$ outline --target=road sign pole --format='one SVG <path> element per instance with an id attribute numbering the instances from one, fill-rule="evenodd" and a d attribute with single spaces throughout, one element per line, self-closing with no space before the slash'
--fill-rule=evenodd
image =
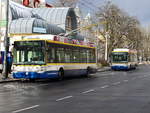
<path id="1" fill-rule="evenodd" d="M 9 43 L 8 31 L 9 17 L 9 0 L 6 0 L 6 29 L 4 41 L 4 47 L 5 45 L 4 49 L 5 47 L 4 53 L 4 57 L 3 70 L 2 74 L 4 79 L 8 78 L 8 64 L 7 57 L 9 49 L 9 45 L 8 41 Z"/>

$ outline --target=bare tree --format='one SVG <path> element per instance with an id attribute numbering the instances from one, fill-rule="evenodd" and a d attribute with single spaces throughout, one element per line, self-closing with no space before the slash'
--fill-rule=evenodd
<path id="1" fill-rule="evenodd" d="M 139 27 L 140 25 L 139 21 L 134 17 L 131 17 L 126 13 L 120 9 L 115 5 L 110 2 L 107 2 L 105 5 L 100 8 L 96 15 L 99 19 L 99 21 L 105 21 L 105 24 L 102 25 L 104 29 L 105 32 L 109 32 L 110 36 L 109 45 L 109 53 L 115 48 L 122 48 L 124 47 L 129 48 L 138 49 L 140 41 L 141 38 L 142 40 L 142 34 Z"/>

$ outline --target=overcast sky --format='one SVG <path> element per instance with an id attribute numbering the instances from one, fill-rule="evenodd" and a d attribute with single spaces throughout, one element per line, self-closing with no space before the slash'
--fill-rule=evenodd
<path id="1" fill-rule="evenodd" d="M 111 0 L 116 4 L 120 7 L 120 8 L 124 10 L 132 16 L 136 16 L 140 21 L 143 26 L 147 26 L 150 25 L 150 0 Z"/>
<path id="2" fill-rule="evenodd" d="M 150 25 L 150 0 L 108 0 L 111 1 L 114 3 L 126 12 L 131 16 L 133 16 L 137 17 L 140 22 L 141 22 L 142 26 L 146 26 Z M 83 10 L 87 10 L 87 12 L 89 12 L 88 10 L 94 9 L 89 7 L 91 7 L 98 6 L 102 4 L 104 4 L 105 1 L 109 1 L 107 0 L 80 0 L 81 2 L 79 3 L 83 5 L 81 6 L 86 8 Z M 54 0 L 49 0 L 52 1 L 56 1 Z M 87 5 L 89 4 L 92 6 Z M 41 0 L 44 1 L 46 0 Z"/>
<path id="3" fill-rule="evenodd" d="M 149 26 L 150 24 L 150 0 L 108 0 L 111 1 L 114 3 L 120 8 L 126 12 L 131 16 L 133 16 L 137 17 L 137 19 L 141 22 L 142 26 Z M 91 1 L 91 5 L 93 4 L 97 6 L 99 5 L 97 4 L 104 4 L 105 1 L 109 1 L 107 0 L 80 0 L 83 1 L 87 1 L 87 2 Z M 89 9 L 88 7 L 87 9 Z"/>

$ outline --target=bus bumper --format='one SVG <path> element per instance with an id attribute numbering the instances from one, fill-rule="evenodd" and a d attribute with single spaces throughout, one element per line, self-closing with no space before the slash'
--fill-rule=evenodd
<path id="1" fill-rule="evenodd" d="M 14 72 L 13 74 L 13 78 L 20 79 L 38 79 L 51 78 L 57 78 L 58 76 L 58 71 L 51 71 L 47 72 L 40 73 L 36 72 Z"/>
<path id="2" fill-rule="evenodd" d="M 114 70 L 128 70 L 130 68 L 127 66 L 111 66 L 111 69 Z"/>

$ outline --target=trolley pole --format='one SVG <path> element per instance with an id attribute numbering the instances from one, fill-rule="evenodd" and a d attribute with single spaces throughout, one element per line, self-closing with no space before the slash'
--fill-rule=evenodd
<path id="1" fill-rule="evenodd" d="M 4 52 L 4 57 L 3 70 L 2 74 L 4 79 L 7 79 L 8 77 L 8 64 L 7 57 L 9 49 L 9 42 L 8 31 L 9 17 L 9 0 L 6 0 L 6 29 L 4 41 L 4 47 L 5 45 L 4 49 L 5 47 Z"/>

